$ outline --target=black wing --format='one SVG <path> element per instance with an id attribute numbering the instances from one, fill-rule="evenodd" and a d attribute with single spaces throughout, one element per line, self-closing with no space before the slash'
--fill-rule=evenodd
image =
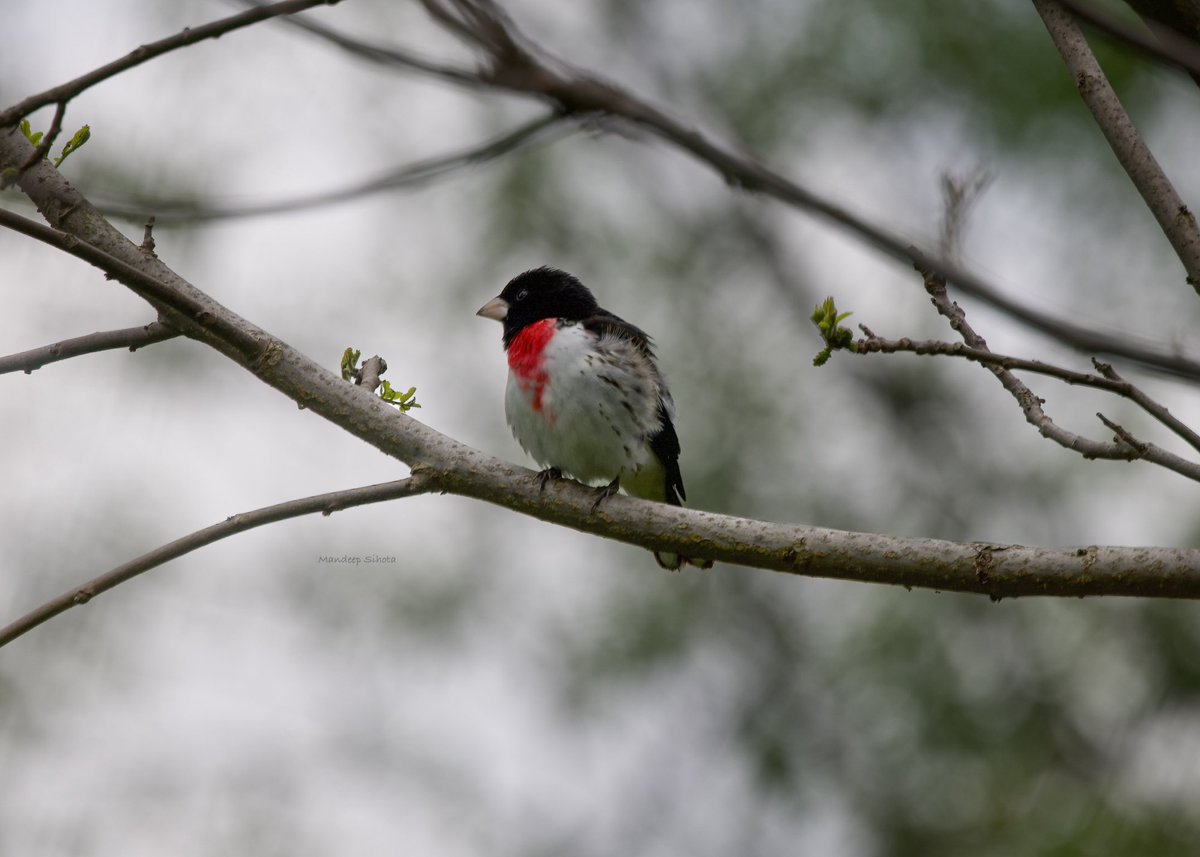
<path id="1" fill-rule="evenodd" d="M 664 402 L 660 398 L 659 413 L 661 421 L 661 428 L 649 441 L 651 450 L 662 462 L 665 474 L 665 500 L 668 504 L 680 506 L 686 499 L 686 494 L 682 480 L 678 459 L 681 451 L 680 443 L 673 423 L 666 409 Z"/>
<path id="2" fill-rule="evenodd" d="M 678 460 L 681 450 L 679 439 L 664 399 L 665 389 L 662 379 L 658 377 L 659 386 L 662 390 L 658 403 L 659 430 L 649 438 L 649 447 L 662 463 L 665 477 L 664 499 L 668 504 L 680 506 L 686 497 Z M 634 344 L 641 355 L 645 357 L 655 375 L 659 375 L 654 359 L 652 340 L 643 330 L 604 309 L 598 309 L 594 314 L 581 322 L 585 328 L 599 335 L 607 334 L 617 336 Z"/>
<path id="3" fill-rule="evenodd" d="M 595 313 L 581 322 L 586 329 L 600 335 L 607 334 L 616 336 L 634 343 L 641 354 L 653 363 L 654 358 L 652 346 L 652 341 L 648 335 L 638 327 L 603 309 L 597 309 Z"/>

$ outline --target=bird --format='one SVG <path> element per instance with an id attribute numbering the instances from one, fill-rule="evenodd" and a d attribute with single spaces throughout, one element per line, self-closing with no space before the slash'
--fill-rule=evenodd
<path id="1" fill-rule="evenodd" d="M 675 403 L 656 363 L 651 338 L 641 329 L 599 306 L 592 292 L 572 274 L 545 265 L 522 273 L 509 280 L 499 295 L 481 306 L 476 315 L 500 322 L 509 371 L 505 397 L 505 417 L 519 445 L 544 469 L 538 474 L 543 488 L 549 480 L 567 475 L 587 484 L 604 483 L 596 492 L 595 508 L 622 487 L 631 496 L 680 506 L 687 500 L 679 464 L 680 444 L 675 427 Z M 661 567 L 676 571 L 686 564 L 709 569 L 713 562 L 656 550 L 654 557 Z"/>

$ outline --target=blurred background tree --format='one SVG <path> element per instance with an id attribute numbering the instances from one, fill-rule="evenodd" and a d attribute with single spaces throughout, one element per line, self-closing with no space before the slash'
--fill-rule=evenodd
<path id="1" fill-rule="evenodd" d="M 211 547 L 28 636 L 0 654 L 0 851 L 33 854 L 846 854 L 1192 854 L 1200 834 L 1200 633 L 1191 603 L 1003 601 L 789 578 L 719 566 L 710 573 L 659 574 L 642 552 L 453 498 L 429 497 L 266 529 Z M 1035 544 L 1197 544 L 1195 491 L 1184 479 L 1135 465 L 1091 463 L 1042 441 L 980 368 L 902 355 L 810 366 L 818 345 L 806 316 L 826 293 L 885 336 L 945 337 L 916 277 L 821 223 L 731 188 L 662 144 L 585 132 L 414 188 L 278 216 L 159 224 L 159 254 L 223 302 L 332 367 L 347 343 L 387 356 L 396 386 L 417 384 L 425 421 L 469 443 L 522 461 L 502 421 L 503 361 L 496 331 L 470 314 L 515 272 L 546 262 L 576 272 L 613 309 L 652 330 L 679 404 L 684 473 L 694 506 L 748 516 L 882 532 Z M 1093 126 L 1030 4 L 907 2 L 609 0 L 585 5 L 514 0 L 505 7 L 540 46 L 625 85 L 881 223 L 928 243 L 938 234 L 941 176 L 984 170 L 993 178 L 966 232 L 964 258 L 1030 302 L 1094 326 L 1188 345 L 1198 312 L 1167 245 Z M 5 378 L 0 403 L 7 431 L 1 605 L 9 615 L 138 552 L 243 508 L 385 478 L 377 457 L 190 343 L 176 341 Z M 80 97 L 67 120 L 90 123 L 94 138 L 65 170 L 89 196 L 247 205 L 327 188 L 494 136 L 538 114 L 535 103 L 383 70 L 276 21 L 159 60 Z M 7 105 L 152 39 L 227 11 L 210 2 L 43 5 L 19 0 L 4 11 L 11 44 L 0 59 L 0 102 Z M 136 324 L 144 308 L 48 250 L 0 233 L 4 354 L 100 327 Z M 1094 38 L 1104 68 L 1185 199 L 1196 199 L 1200 103 L 1191 80 Z M 414 4 L 347 2 L 316 15 L 340 31 L 461 61 L 466 53 Z M 1078 363 L 1082 358 L 964 300 L 994 348 Z M 1094 395 L 1034 385 L 1078 430 L 1091 430 Z M 1194 390 L 1180 383 L 1138 377 L 1185 419 L 1200 417 Z M 394 562 L 326 564 L 319 556 L 390 557 Z"/>

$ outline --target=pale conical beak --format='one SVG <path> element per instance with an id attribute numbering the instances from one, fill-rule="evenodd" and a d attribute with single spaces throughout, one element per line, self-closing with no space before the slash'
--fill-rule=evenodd
<path id="1" fill-rule="evenodd" d="M 510 305 L 505 300 L 500 297 L 495 297 L 478 310 L 476 315 L 489 319 L 501 322 L 505 320 Z"/>

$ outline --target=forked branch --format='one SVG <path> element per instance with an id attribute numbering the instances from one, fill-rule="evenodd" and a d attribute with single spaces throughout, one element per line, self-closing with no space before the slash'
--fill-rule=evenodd
<path id="1" fill-rule="evenodd" d="M 991 353 L 984 338 L 973 329 L 960 306 L 949 298 L 944 279 L 935 272 L 922 270 L 925 288 L 938 312 L 945 317 L 971 350 L 972 358 L 986 367 L 1018 403 L 1027 421 L 1048 439 L 1089 459 L 1126 460 L 1146 460 L 1193 480 L 1200 481 L 1200 464 L 1189 461 L 1154 444 L 1136 440 L 1123 429 L 1112 442 L 1096 441 L 1065 429 L 1048 416 L 1042 407 L 1044 403 L 1012 370 L 1019 367 L 1007 363 L 1013 358 L 997 359 L 984 359 L 982 355 Z M 1128 388 L 1129 397 L 1146 407 L 1150 413 L 1173 429 L 1177 425 L 1191 444 L 1196 438 L 1195 434 L 1142 392 L 1122 381 Z M 1119 392 L 1117 382 L 1119 376 L 1108 366 L 1108 382 L 1102 379 L 1085 382 L 1080 375 L 1073 378 L 1075 382 Z M 1042 374 L 1057 374 L 1065 380 L 1066 371 L 1046 372 L 1045 365 L 1027 360 L 1025 368 L 1042 367 Z"/>

